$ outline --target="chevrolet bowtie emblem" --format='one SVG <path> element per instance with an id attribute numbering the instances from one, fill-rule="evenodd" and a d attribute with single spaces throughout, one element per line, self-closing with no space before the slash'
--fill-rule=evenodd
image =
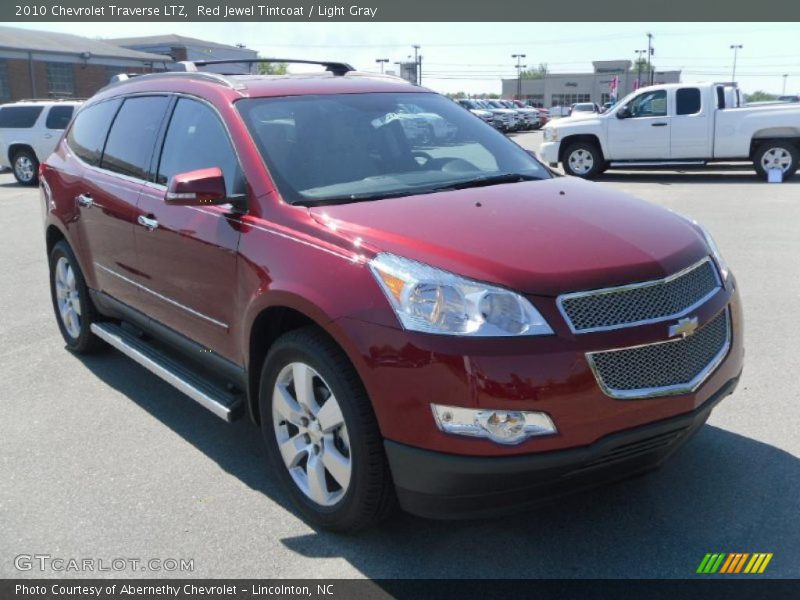
<path id="1" fill-rule="evenodd" d="M 685 318 L 681 319 L 676 323 L 670 326 L 668 331 L 669 337 L 673 337 L 679 335 L 685 338 L 692 335 L 698 327 L 698 317 L 693 317 L 691 318 Z"/>

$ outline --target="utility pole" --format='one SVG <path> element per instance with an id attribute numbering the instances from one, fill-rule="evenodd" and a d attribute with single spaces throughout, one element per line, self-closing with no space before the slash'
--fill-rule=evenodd
<path id="1" fill-rule="evenodd" d="M 654 53 L 654 49 L 652 48 L 652 44 L 653 34 L 648 32 L 647 34 L 648 40 L 648 47 L 647 51 L 648 59 L 647 66 L 648 64 L 648 77 L 649 85 L 653 85 L 653 71 L 651 62 L 651 58 Z"/>
<path id="2" fill-rule="evenodd" d="M 786 93 L 786 86 L 787 82 L 788 74 L 783 74 L 783 84 L 782 95 L 785 95 Z"/>
<path id="3" fill-rule="evenodd" d="M 375 62 L 380 64 L 380 69 L 382 75 L 384 72 L 384 64 L 389 62 L 389 58 L 377 58 Z"/>
<path id="4" fill-rule="evenodd" d="M 634 50 L 637 55 L 637 62 L 636 60 L 637 68 L 637 87 L 641 87 L 642 83 L 641 79 L 642 55 L 648 52 L 646 49 Z"/>
<path id="5" fill-rule="evenodd" d="M 414 53 L 415 72 L 416 78 L 416 84 L 421 85 L 420 61 L 420 57 L 418 56 L 420 45 L 413 45 Z"/>
<path id="6" fill-rule="evenodd" d="M 739 44 L 734 44 L 729 47 L 734 51 L 734 55 L 732 75 L 732 82 L 735 82 L 736 64 L 737 60 L 737 56 L 738 50 L 743 48 L 743 45 Z"/>
<path id="7" fill-rule="evenodd" d="M 522 92 L 522 81 L 521 77 L 522 69 L 527 66 L 520 63 L 522 59 L 526 58 L 526 54 L 511 54 L 512 58 L 516 59 L 517 81 L 517 100 L 521 100 Z"/>

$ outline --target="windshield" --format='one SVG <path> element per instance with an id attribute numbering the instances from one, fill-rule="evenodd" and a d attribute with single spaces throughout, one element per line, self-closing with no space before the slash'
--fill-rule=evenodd
<path id="1" fill-rule="evenodd" d="M 493 185 L 525 180 L 551 178 L 550 172 L 518 145 L 446 98 L 434 93 L 375 93 L 243 99 L 236 104 L 285 201 L 310 205 L 403 196 L 478 185 Z"/>

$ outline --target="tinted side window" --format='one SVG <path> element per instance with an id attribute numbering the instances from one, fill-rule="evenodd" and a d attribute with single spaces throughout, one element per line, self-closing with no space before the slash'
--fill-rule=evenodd
<path id="1" fill-rule="evenodd" d="M 180 173 L 210 167 L 218 167 L 222 170 L 229 196 L 243 191 L 243 179 L 237 158 L 226 131 L 217 114 L 208 106 L 203 103 L 181 97 L 177 103 L 171 119 L 163 147 L 156 182 L 166 185 L 171 177 Z"/>
<path id="2" fill-rule="evenodd" d="M 645 117 L 667 116 L 667 96 L 665 90 L 656 90 L 651 92 L 645 92 L 631 100 L 629 105 L 632 118 Z"/>
<path id="3" fill-rule="evenodd" d="M 699 88 L 682 88 L 677 90 L 676 95 L 676 115 L 690 115 L 700 112 L 701 106 L 701 96 Z"/>
<path id="4" fill-rule="evenodd" d="M 120 100 L 112 100 L 89 106 L 79 111 L 70 129 L 66 139 L 68 145 L 77 156 L 88 164 L 95 166 L 99 165 L 104 143 L 112 120 L 120 104 Z"/>
<path id="5" fill-rule="evenodd" d="M 169 100 L 167 96 L 127 97 L 112 124 L 100 166 L 107 170 L 133 177 L 143 179 L 148 171 L 153 149 Z"/>
<path id="6" fill-rule="evenodd" d="M 50 109 L 46 119 L 46 128 L 51 129 L 58 129 L 62 130 L 66 128 L 74 112 L 74 106 L 53 106 Z"/>
<path id="7" fill-rule="evenodd" d="M 0 111 L 0 128 L 32 128 L 43 109 L 43 106 L 5 106 Z"/>

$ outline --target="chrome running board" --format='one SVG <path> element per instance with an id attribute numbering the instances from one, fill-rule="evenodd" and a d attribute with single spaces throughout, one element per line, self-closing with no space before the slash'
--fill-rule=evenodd
<path id="1" fill-rule="evenodd" d="M 201 375 L 199 369 L 193 368 L 188 361 L 182 361 L 176 356 L 169 354 L 116 324 L 107 322 L 92 323 L 91 332 L 115 348 L 219 417 L 229 422 L 233 420 L 237 411 L 243 404 L 242 397 L 210 381 Z"/>

